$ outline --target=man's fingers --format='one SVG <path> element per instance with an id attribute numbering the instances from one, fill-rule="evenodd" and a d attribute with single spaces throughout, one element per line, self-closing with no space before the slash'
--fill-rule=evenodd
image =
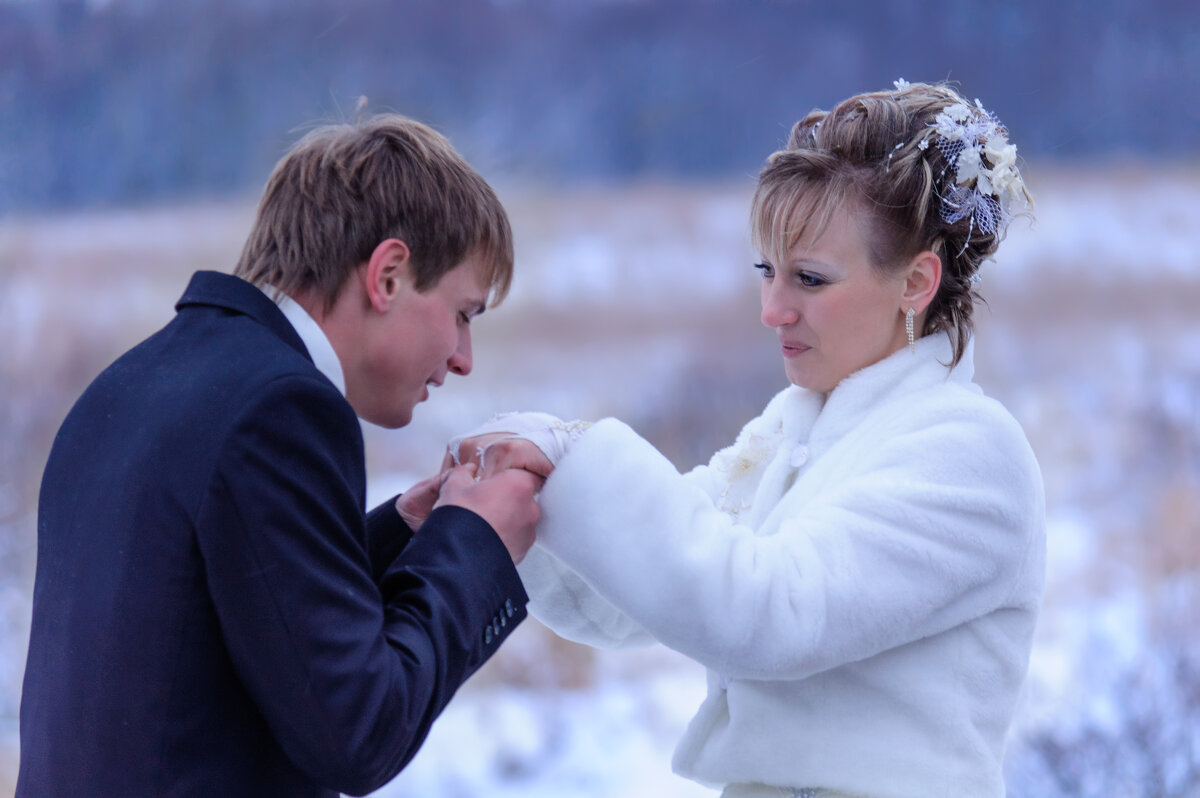
<path id="1" fill-rule="evenodd" d="M 397 511 L 408 526 L 415 530 L 422 524 L 435 505 L 445 480 L 445 473 L 438 473 L 415 484 L 398 497 L 395 504 Z"/>
<path id="2" fill-rule="evenodd" d="M 538 475 L 519 469 L 510 469 L 499 473 L 491 479 L 477 481 L 475 477 L 478 470 L 475 465 L 470 463 L 449 470 L 437 506 L 454 505 L 473 511 L 490 524 L 504 544 L 515 562 L 519 562 L 534 540 L 536 524 L 540 516 L 540 509 L 534 497 L 543 480 Z"/>
<path id="3" fill-rule="evenodd" d="M 472 463 L 468 463 L 461 466 L 456 466 L 447 471 L 436 507 L 448 503 L 454 503 L 454 497 L 459 493 L 475 484 L 476 466 Z"/>

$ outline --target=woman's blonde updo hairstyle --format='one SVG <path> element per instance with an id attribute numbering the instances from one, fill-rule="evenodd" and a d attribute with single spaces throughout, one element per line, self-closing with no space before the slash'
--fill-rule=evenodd
<path id="1" fill-rule="evenodd" d="M 965 105 L 974 113 L 986 113 L 947 85 L 897 82 L 896 90 L 861 94 L 847 99 L 828 112 L 816 109 L 794 125 L 786 148 L 771 155 L 759 178 L 751 210 L 751 232 L 754 246 L 765 255 L 782 257 L 807 235 L 819 236 L 837 208 L 856 207 L 868 215 L 867 245 L 873 265 L 882 271 L 899 268 L 920 252 L 931 250 L 942 260 L 942 282 L 927 311 L 921 335 L 946 330 L 953 344 L 953 365 L 959 362 L 972 333 L 974 303 L 979 298 L 972 281 L 983 261 L 995 252 L 1003 235 L 1002 223 L 991 233 L 983 231 L 970 215 L 953 222 L 945 221 L 942 200 L 956 184 L 956 170 L 936 144 L 935 118 L 950 106 Z M 1028 199 L 1022 184 L 1019 192 Z"/>

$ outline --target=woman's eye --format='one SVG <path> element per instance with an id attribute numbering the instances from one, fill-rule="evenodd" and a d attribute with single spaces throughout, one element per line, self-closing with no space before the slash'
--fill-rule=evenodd
<path id="1" fill-rule="evenodd" d="M 459 317 L 459 321 L 461 325 L 469 325 L 471 322 L 471 317 L 468 313 L 464 312 L 460 312 Z"/>
<path id="2" fill-rule="evenodd" d="M 799 272 L 798 277 L 802 285 L 806 287 L 816 287 L 825 285 L 827 281 L 822 277 L 818 275 L 806 272 Z"/>
<path id="3" fill-rule="evenodd" d="M 764 279 L 769 278 L 774 276 L 774 268 L 769 264 L 764 262 L 755 264 L 754 267 L 760 271 L 761 275 Z"/>

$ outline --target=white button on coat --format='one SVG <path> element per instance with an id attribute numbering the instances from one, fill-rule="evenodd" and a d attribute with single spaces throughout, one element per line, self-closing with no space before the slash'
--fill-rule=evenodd
<path id="1" fill-rule="evenodd" d="M 809 456 L 809 450 L 807 444 L 799 444 L 793 451 L 789 460 L 790 465 L 794 468 L 798 468 L 802 466 L 806 463 Z"/>

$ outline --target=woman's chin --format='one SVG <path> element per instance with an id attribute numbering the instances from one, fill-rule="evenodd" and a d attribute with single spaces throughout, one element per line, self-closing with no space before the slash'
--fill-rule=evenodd
<path id="1" fill-rule="evenodd" d="M 810 368 L 803 368 L 793 361 L 789 360 L 785 362 L 785 372 L 790 383 L 798 387 L 817 392 L 824 393 L 832 388 L 826 385 L 822 375 L 816 373 Z"/>

